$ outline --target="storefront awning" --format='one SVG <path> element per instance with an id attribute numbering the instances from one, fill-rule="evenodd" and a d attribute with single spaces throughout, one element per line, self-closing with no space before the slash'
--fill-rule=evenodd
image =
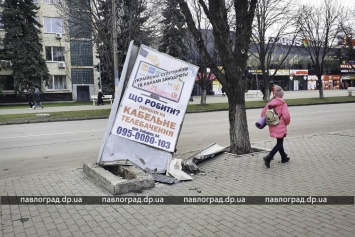
<path id="1" fill-rule="evenodd" d="M 212 73 L 211 72 L 210 79 L 211 81 L 215 79 L 216 78 L 214 74 Z M 199 74 L 197 75 L 195 80 L 198 81 L 199 79 L 199 75 L 200 77 L 201 73 L 197 73 Z M 207 74 L 206 75 L 207 77 Z"/>

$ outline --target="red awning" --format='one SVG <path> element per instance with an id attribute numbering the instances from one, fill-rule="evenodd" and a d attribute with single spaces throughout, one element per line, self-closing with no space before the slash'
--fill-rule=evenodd
<path id="1" fill-rule="evenodd" d="M 214 74 L 212 73 L 210 77 L 210 80 L 214 80 L 216 78 Z M 197 75 L 195 80 L 197 81 L 198 79 L 199 81 L 199 77 L 197 76 L 201 75 L 201 73 L 197 73 L 199 74 Z"/>

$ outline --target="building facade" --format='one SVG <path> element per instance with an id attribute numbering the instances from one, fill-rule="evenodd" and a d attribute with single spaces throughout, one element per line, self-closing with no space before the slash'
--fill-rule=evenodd
<path id="1" fill-rule="evenodd" d="M 308 53 L 306 49 L 307 45 L 303 44 L 302 40 L 298 39 L 293 42 L 292 39 L 282 38 L 275 42 L 275 49 L 272 58 L 272 62 L 269 68 L 270 84 L 277 84 L 284 88 L 284 90 L 313 90 L 318 89 L 318 79 Z M 355 64 L 355 63 L 342 61 L 340 59 L 340 52 L 345 50 L 344 45 L 340 44 L 330 50 L 325 61 L 323 73 L 321 77 L 322 83 L 322 87 L 324 90 L 333 89 L 345 89 L 349 86 L 355 86 L 355 72 L 351 64 Z M 251 79 L 249 85 L 249 89 L 262 89 L 263 75 L 257 60 L 251 56 L 248 61 L 248 65 L 254 65 L 248 67 L 248 71 L 251 75 Z M 294 45 L 285 60 L 281 64 L 280 62 L 285 56 L 288 51 L 292 43 Z"/>
<path id="2" fill-rule="evenodd" d="M 90 101 L 90 95 L 98 94 L 98 81 L 99 75 L 94 66 L 97 62 L 95 55 L 95 49 L 91 41 L 91 36 L 89 35 L 79 40 L 70 38 L 69 32 L 65 32 L 64 21 L 61 17 L 55 4 L 57 0 L 32 0 L 39 8 L 37 16 L 37 21 L 42 25 L 39 38 L 42 39 L 43 51 L 42 55 L 45 59 L 51 77 L 48 81 L 47 86 L 43 81 L 41 87 L 44 101 Z M 5 96 L 2 102 L 8 102 L 5 100 L 20 100 L 20 98 L 16 99 L 12 96 L 15 92 L 13 86 L 14 82 L 11 73 L 11 65 L 8 70 L 0 70 L 0 85 L 2 85 Z M 4 25 L 0 22 L 0 35 L 5 36 Z M 1 11 L 0 13 L 0 21 L 1 19 Z"/>
<path id="3" fill-rule="evenodd" d="M 274 43 L 275 48 L 272 55 L 268 73 L 271 85 L 276 84 L 284 88 L 284 90 L 313 90 L 317 89 L 317 77 L 308 53 L 306 49 L 307 45 L 300 39 L 295 40 L 285 37 L 278 39 L 269 39 L 269 42 Z M 341 61 L 339 57 L 339 50 L 344 50 L 344 43 L 342 42 L 330 50 L 325 62 L 322 78 L 322 88 L 326 90 L 331 89 L 345 89 L 349 86 L 355 86 L 355 61 L 347 62 Z M 258 54 L 255 45 L 250 45 L 247 71 L 245 71 L 246 90 L 260 90 L 264 88 L 263 84 L 264 80 L 259 60 L 252 55 Z M 213 37 L 211 31 L 203 31 L 206 45 L 208 53 L 214 49 Z M 213 94 L 221 94 L 221 85 L 218 81 L 217 77 L 211 84 Z M 199 65 L 201 61 L 197 50 L 192 50 L 191 58 L 192 63 Z M 195 95 L 200 95 L 200 91 L 198 83 L 195 84 Z M 215 62 L 221 67 L 220 59 L 217 57 Z M 284 59 L 287 54 L 286 60 Z M 292 47 L 290 51 L 291 44 Z"/>

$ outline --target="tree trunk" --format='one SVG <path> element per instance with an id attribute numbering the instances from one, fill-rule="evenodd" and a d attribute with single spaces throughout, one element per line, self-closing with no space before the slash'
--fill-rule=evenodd
<path id="1" fill-rule="evenodd" d="M 244 98 L 237 98 L 236 96 L 232 98 L 228 98 L 229 100 L 229 113 L 230 135 L 230 152 L 234 154 L 244 154 L 251 153 L 252 151 L 250 143 L 247 120 L 245 105 L 244 93 L 242 93 Z"/>
<path id="2" fill-rule="evenodd" d="M 263 81 L 264 87 L 263 96 L 264 94 L 263 99 L 265 101 L 270 101 L 270 84 L 269 79 L 265 74 L 264 72 L 263 77 L 264 77 Z"/>
<path id="3" fill-rule="evenodd" d="M 265 87 L 264 90 L 263 94 L 264 92 L 264 101 L 270 101 L 270 95 L 271 97 L 270 92 L 270 91 L 269 87 Z"/>
<path id="4" fill-rule="evenodd" d="M 202 89 L 201 100 L 201 105 L 206 105 L 207 92 L 206 88 L 204 88 Z"/>
<path id="5" fill-rule="evenodd" d="M 207 1 L 199 0 L 198 2 L 201 6 L 206 14 L 208 19 L 212 24 L 213 28 L 212 32 L 214 37 L 215 47 L 218 51 L 223 69 L 218 68 L 206 47 L 201 33 L 197 28 L 187 3 L 183 0 L 178 0 L 181 9 L 185 16 L 187 25 L 194 37 L 197 46 L 202 56 L 211 70 L 218 79 L 224 88 L 227 94 L 229 102 L 230 144 L 230 151 L 235 154 L 243 154 L 252 152 L 249 135 L 245 105 L 244 76 L 243 74 L 246 69 L 246 64 L 248 57 L 248 50 L 250 42 L 252 23 L 254 16 L 257 0 L 243 1 L 234 1 L 235 13 L 235 24 L 231 24 L 237 27 L 233 37 L 236 39 L 234 43 L 231 37 L 230 22 L 228 20 L 228 15 L 229 7 L 227 10 L 225 1 Z"/>
<path id="6" fill-rule="evenodd" d="M 323 89 L 322 84 L 321 76 L 318 76 L 318 78 L 317 83 L 318 81 L 319 96 L 320 99 L 324 99 Z"/>

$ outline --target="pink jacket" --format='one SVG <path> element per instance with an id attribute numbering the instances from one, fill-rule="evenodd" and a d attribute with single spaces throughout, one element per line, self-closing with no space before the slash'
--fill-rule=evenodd
<path id="1" fill-rule="evenodd" d="M 286 136 L 287 134 L 287 125 L 289 125 L 291 120 L 290 114 L 286 102 L 281 98 L 275 97 L 264 107 L 261 113 L 262 118 L 264 116 L 269 105 L 273 106 L 277 114 L 278 114 L 280 118 L 280 122 L 278 125 L 274 126 L 269 126 L 269 128 L 270 136 L 276 138 L 282 138 Z"/>

